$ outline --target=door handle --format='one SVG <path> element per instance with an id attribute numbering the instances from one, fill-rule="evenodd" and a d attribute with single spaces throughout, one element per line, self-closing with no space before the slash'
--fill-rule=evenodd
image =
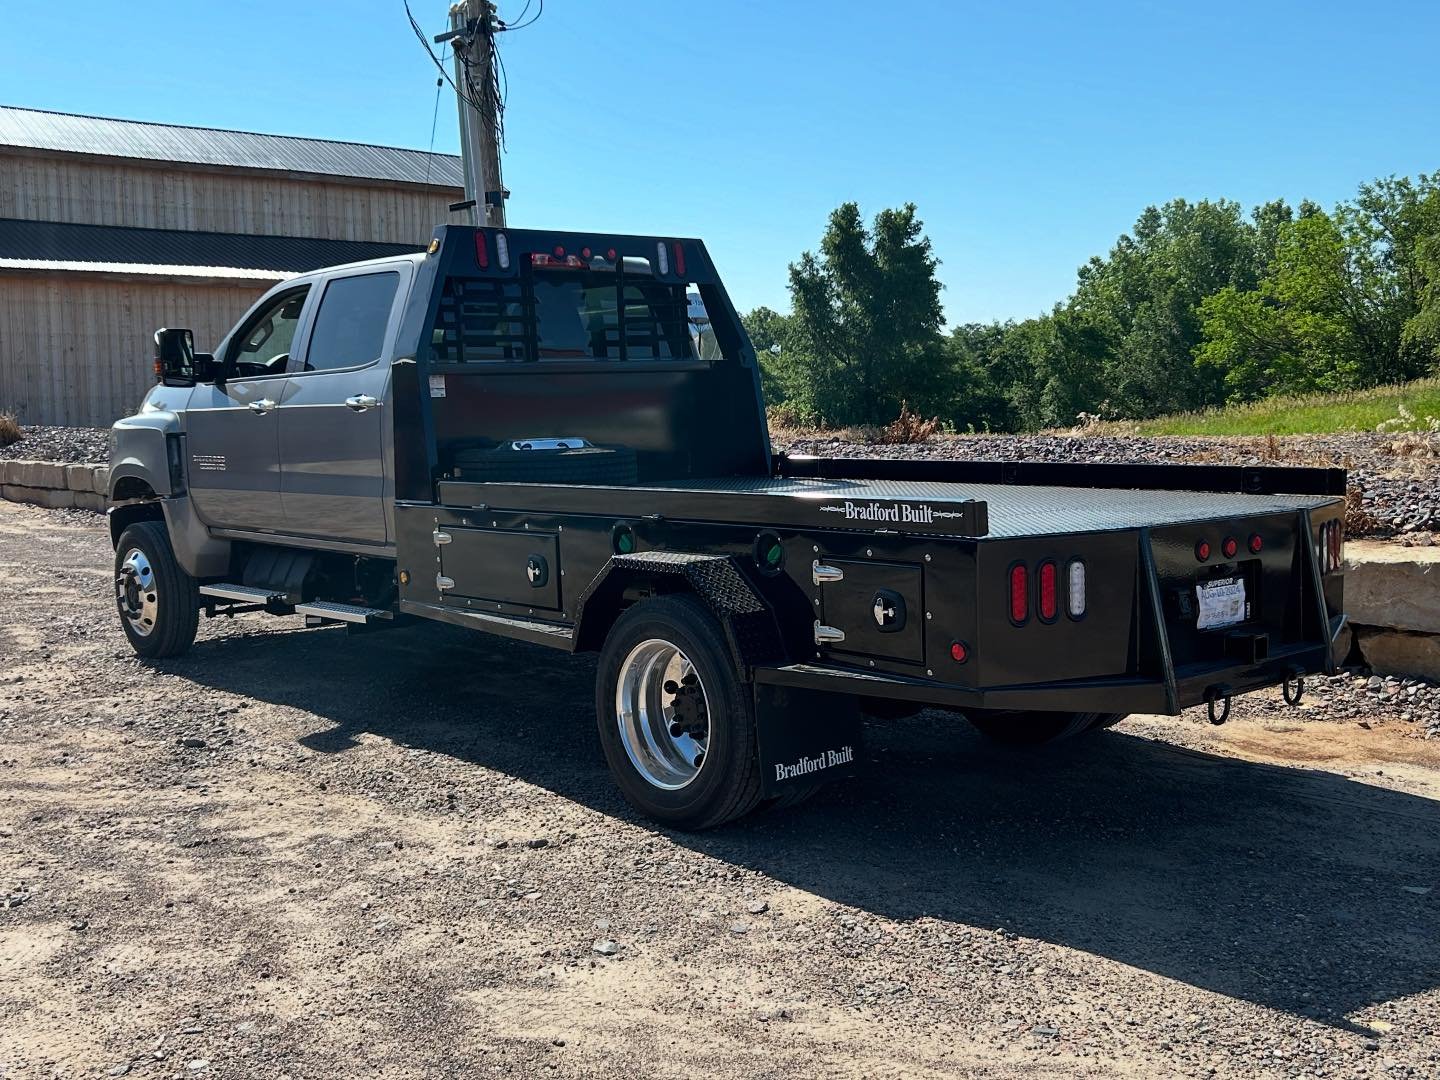
<path id="1" fill-rule="evenodd" d="M 264 414 L 273 411 L 276 407 L 276 402 L 267 398 L 262 398 L 248 403 L 248 407 L 256 414 Z"/>
<path id="2" fill-rule="evenodd" d="M 362 412 L 378 405 L 379 403 L 378 399 L 370 395 L 365 394 L 361 394 L 346 398 L 344 404 L 353 411 Z"/>

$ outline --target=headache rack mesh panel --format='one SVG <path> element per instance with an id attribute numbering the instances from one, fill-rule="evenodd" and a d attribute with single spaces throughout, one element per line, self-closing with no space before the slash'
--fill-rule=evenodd
<path id="1" fill-rule="evenodd" d="M 433 359 L 439 363 L 464 363 L 526 360 L 527 328 L 531 320 L 520 282 L 451 277 L 444 284 L 432 336 Z"/>

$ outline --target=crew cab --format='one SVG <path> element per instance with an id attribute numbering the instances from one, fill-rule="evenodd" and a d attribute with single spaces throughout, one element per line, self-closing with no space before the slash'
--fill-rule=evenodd
<path id="1" fill-rule="evenodd" d="M 893 717 L 928 706 L 948 710 L 1002 743 L 1034 744 L 1104 728 L 1130 712 L 1172 713 L 1202 703 L 1222 722 L 1233 696 L 1282 683 L 1293 698 L 1305 674 L 1332 670 L 1332 644 L 1342 625 L 1343 471 L 1334 469 L 819 458 L 776 454 L 769 443 L 756 355 L 703 243 L 693 239 L 441 226 L 423 253 L 327 269 L 287 280 L 262 297 L 210 354 L 197 353 L 189 330 L 156 332 L 156 387 L 112 432 L 109 517 L 120 622 L 136 653 L 157 659 L 189 650 L 200 618 L 250 611 L 376 630 L 428 618 L 568 652 L 599 652 L 596 717 L 607 762 L 626 797 L 647 815 L 678 828 L 711 827 L 765 804 L 793 802 L 861 765 L 861 713 Z"/>

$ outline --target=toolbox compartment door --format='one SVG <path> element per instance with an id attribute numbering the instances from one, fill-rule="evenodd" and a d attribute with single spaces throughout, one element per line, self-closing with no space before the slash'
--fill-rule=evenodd
<path id="1" fill-rule="evenodd" d="M 828 645 L 830 653 L 923 664 L 925 616 L 923 598 L 923 570 L 919 565 L 868 560 L 824 559 L 824 564 L 844 572 L 841 580 L 825 582 L 821 587 L 823 623 L 844 631 L 844 641 Z"/>
<path id="2" fill-rule="evenodd" d="M 437 533 L 441 577 L 453 583 L 442 590 L 442 596 L 482 600 L 552 610 L 560 609 L 559 558 L 556 534 L 530 531 L 443 527 Z"/>

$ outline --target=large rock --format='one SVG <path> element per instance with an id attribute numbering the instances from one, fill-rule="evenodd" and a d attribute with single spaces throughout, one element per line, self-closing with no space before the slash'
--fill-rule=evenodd
<path id="1" fill-rule="evenodd" d="M 95 466 L 93 474 L 93 491 L 99 495 L 104 496 L 108 494 L 109 470 L 108 466 Z"/>
<path id="2" fill-rule="evenodd" d="M 1377 673 L 1416 677 L 1440 682 L 1440 634 L 1423 634 L 1368 627 L 1357 627 L 1356 632 L 1361 652 L 1367 664 Z"/>
<path id="3" fill-rule="evenodd" d="M 102 513 L 106 508 L 106 499 L 104 495 L 93 492 L 73 491 L 74 504 L 76 508 L 89 510 Z"/>
<path id="4" fill-rule="evenodd" d="M 73 464 L 65 466 L 67 486 L 73 492 L 94 493 L 94 474 L 96 466 L 88 464 Z"/>
<path id="5" fill-rule="evenodd" d="M 12 484 L 5 484 L 0 490 L 0 496 L 9 501 L 39 505 L 44 505 L 45 496 L 49 493 L 44 489 Z"/>
<path id="6" fill-rule="evenodd" d="M 50 463 L 22 460 L 12 460 L 7 467 L 6 481 L 9 485 L 36 488 L 48 487 Z M 61 471 L 61 486 L 64 486 L 62 466 Z"/>
<path id="7" fill-rule="evenodd" d="M 1344 607 L 1351 621 L 1358 624 L 1440 634 L 1440 547 L 1409 547 L 1370 541 L 1347 541 L 1344 592 Z"/>

